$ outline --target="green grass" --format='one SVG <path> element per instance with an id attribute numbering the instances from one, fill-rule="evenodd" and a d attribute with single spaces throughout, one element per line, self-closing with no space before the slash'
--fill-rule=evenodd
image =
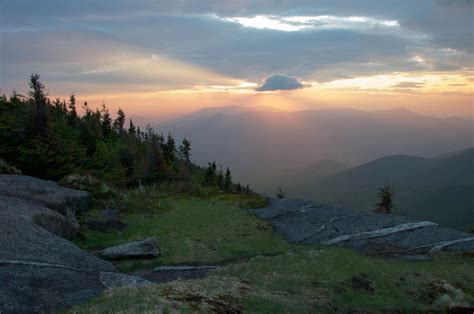
<path id="1" fill-rule="evenodd" d="M 395 309 L 405 312 L 440 310 L 448 303 L 439 303 L 443 298 L 450 300 L 452 304 L 467 305 L 473 301 L 474 289 L 474 258 L 452 254 L 440 254 L 432 261 L 414 262 L 366 257 L 345 249 L 333 248 L 324 248 L 313 245 L 295 246 L 284 254 L 276 256 L 256 256 L 246 261 L 230 264 L 211 273 L 208 277 L 198 280 L 183 280 L 142 288 L 122 288 L 110 290 L 91 302 L 71 310 L 75 312 L 113 312 L 117 310 L 128 312 L 156 311 L 165 308 L 171 311 L 199 311 L 206 312 L 235 309 L 250 313 L 287 313 L 334 312 L 352 309 L 379 311 Z M 374 289 L 373 293 L 364 289 L 358 290 L 353 288 L 351 281 L 355 276 L 369 281 Z M 456 299 L 456 289 L 461 289 L 465 296 L 461 299 Z M 447 290 L 443 286 L 451 287 Z"/>
<path id="2" fill-rule="evenodd" d="M 474 257 L 468 254 L 445 253 L 437 255 L 433 261 L 413 262 L 362 256 L 346 249 L 313 245 L 290 245 L 274 233 L 270 225 L 257 219 L 242 208 L 263 206 L 267 200 L 257 196 L 223 194 L 217 195 L 189 196 L 148 189 L 145 193 L 127 191 L 120 201 L 123 219 L 129 226 L 124 232 L 101 233 L 82 228 L 84 238 L 77 241 L 80 246 L 93 251 L 104 247 L 150 236 L 157 236 L 163 256 L 152 260 L 120 262 L 118 266 L 125 271 L 162 264 L 224 264 L 222 268 L 211 272 L 207 278 L 196 280 L 182 280 L 141 288 L 121 288 L 108 290 L 99 297 L 70 311 L 83 313 L 146 312 L 222 312 L 243 311 L 247 313 L 284 313 L 337 312 L 355 309 L 366 311 L 387 311 L 395 309 L 404 312 L 441 310 L 448 306 L 467 305 L 474 301 Z M 373 290 L 357 289 L 351 282 L 355 279 L 368 282 Z M 81 219 L 99 218 L 98 211 L 105 204 L 95 204 L 94 209 Z"/>
<path id="3" fill-rule="evenodd" d="M 149 267 L 161 264 L 216 264 L 262 254 L 270 255 L 284 253 L 290 246 L 281 237 L 274 235 L 270 224 L 257 220 L 253 215 L 241 209 L 251 207 L 265 205 L 266 200 L 259 196 L 251 195 L 236 195 L 228 194 L 200 197 L 193 197 L 178 195 L 159 194 L 149 191 L 144 193 L 130 192 L 124 197 L 125 207 L 122 211 L 122 219 L 128 226 L 124 231 L 100 232 L 82 228 L 80 233 L 84 236 L 75 241 L 79 246 L 90 251 L 95 251 L 110 246 L 148 237 L 156 237 L 162 253 L 161 257 L 153 260 L 131 261 L 124 261 L 117 264 L 123 271 L 129 271 L 139 267 Z M 100 204 L 96 204 L 94 209 L 86 214 L 81 220 L 98 219 Z"/>

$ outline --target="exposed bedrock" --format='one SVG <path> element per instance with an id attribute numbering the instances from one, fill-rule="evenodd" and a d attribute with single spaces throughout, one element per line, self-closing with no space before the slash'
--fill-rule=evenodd
<path id="1" fill-rule="evenodd" d="M 347 247 L 368 255 L 388 255 L 406 257 L 412 257 L 418 255 L 428 255 L 443 251 L 465 251 L 474 252 L 474 236 L 460 231 L 444 228 L 432 222 L 412 220 L 406 217 L 388 214 L 378 214 L 354 211 L 349 209 L 331 206 L 303 200 L 293 199 L 272 199 L 269 205 L 264 208 L 251 210 L 258 217 L 272 222 L 276 230 L 292 243 L 317 243 Z"/>
<path id="2" fill-rule="evenodd" d="M 141 285 L 150 283 L 144 279 L 119 273 L 113 265 L 84 251 L 68 240 L 77 233 L 79 225 L 75 217 L 75 212 L 87 210 L 88 196 L 86 192 L 64 188 L 53 182 L 26 176 L 14 175 L 0 175 L 0 313 L 56 312 L 87 300 L 94 297 L 108 287 L 124 285 Z"/>

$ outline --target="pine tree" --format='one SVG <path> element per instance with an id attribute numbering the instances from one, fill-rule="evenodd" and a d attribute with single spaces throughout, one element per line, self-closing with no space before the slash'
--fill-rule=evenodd
<path id="1" fill-rule="evenodd" d="M 229 167 L 227 167 L 224 180 L 224 189 L 227 191 L 229 191 L 231 187 L 232 183 L 231 171 L 230 171 Z"/>
<path id="2" fill-rule="evenodd" d="M 91 114 L 92 116 L 92 110 L 89 108 L 87 100 L 86 102 L 84 102 L 82 107 L 84 112 L 84 114 L 83 118 L 88 119 L 90 119 Z"/>
<path id="3" fill-rule="evenodd" d="M 138 140 L 141 141 L 143 136 L 141 135 L 143 135 L 141 130 L 139 126 L 137 128 L 137 132 L 136 130 Z"/>
<path id="4" fill-rule="evenodd" d="M 150 180 L 154 181 L 168 179 L 169 175 L 168 167 L 164 158 L 162 148 L 160 144 L 160 136 L 153 133 L 152 129 L 148 124 L 147 131 L 145 135 L 147 139 L 147 163 L 148 161 L 147 170 L 147 175 Z"/>
<path id="5" fill-rule="evenodd" d="M 208 163 L 208 166 L 205 171 L 205 184 L 210 186 L 214 186 L 215 185 L 216 177 L 216 171 L 217 169 L 215 161 L 212 163 Z"/>
<path id="6" fill-rule="evenodd" d="M 105 105 L 105 103 L 102 104 L 101 115 L 102 120 L 101 123 L 102 131 L 103 135 L 105 138 L 109 138 L 111 136 L 112 132 L 112 120 L 110 116 L 108 108 Z"/>
<path id="7" fill-rule="evenodd" d="M 66 111 L 66 107 L 65 109 L 64 102 L 59 98 L 55 98 L 55 99 L 52 104 L 53 106 L 53 111 L 55 115 L 55 119 L 60 120 L 61 120 L 65 117 Z"/>
<path id="8" fill-rule="evenodd" d="M 112 120 L 105 104 L 100 108 L 91 109 L 86 101 L 80 109 L 76 104 L 76 98 L 73 93 L 67 101 L 59 99 L 50 100 L 37 74 L 32 74 L 30 81 L 31 92 L 27 98 L 13 91 L 11 96 L 0 95 L 0 155 L 13 165 L 18 167 L 24 174 L 57 180 L 68 174 L 77 173 L 88 173 L 101 179 L 121 185 L 135 184 L 140 180 L 144 183 L 161 182 L 165 180 L 191 180 L 202 176 L 207 185 L 230 191 L 234 189 L 230 169 L 217 169 L 216 163 L 212 162 L 205 168 L 194 166 L 190 160 L 191 152 L 191 143 L 185 138 L 177 151 L 173 137 L 154 133 L 149 125 L 144 133 L 130 121 L 130 128 L 124 127 L 126 121 L 124 112 L 119 108 L 116 120 Z M 239 184 L 238 191 L 244 190 Z"/>
<path id="9" fill-rule="evenodd" d="M 217 184 L 220 189 L 224 189 L 224 173 L 221 165 L 220 168 L 217 174 Z"/>
<path id="10" fill-rule="evenodd" d="M 74 93 L 70 95 L 69 102 L 67 106 L 69 115 L 68 116 L 68 120 L 70 125 L 74 125 L 78 117 L 76 107 L 76 101 Z"/>
<path id="11" fill-rule="evenodd" d="M 165 145 L 164 146 L 164 155 L 166 160 L 169 165 L 172 165 L 174 162 L 176 158 L 176 150 L 175 141 L 171 134 L 168 134 L 167 140 Z"/>
<path id="12" fill-rule="evenodd" d="M 134 124 L 133 123 L 132 119 L 130 119 L 129 123 L 128 134 L 133 135 L 131 136 L 135 136 L 136 134 L 136 128 Z"/>
<path id="13" fill-rule="evenodd" d="M 389 185 L 385 185 L 384 187 L 380 188 L 377 194 L 379 201 L 376 205 L 375 212 L 388 213 L 390 213 L 393 207 L 393 203 L 392 199 L 394 195 L 394 190 L 393 186 Z"/>
<path id="14" fill-rule="evenodd" d="M 189 165 L 190 161 L 191 149 L 191 145 L 190 141 L 185 138 L 184 138 L 181 145 L 180 144 L 179 149 L 180 157 L 185 160 L 188 165 Z"/>
<path id="15" fill-rule="evenodd" d="M 117 132 L 120 136 L 122 136 L 124 132 L 125 118 L 126 118 L 124 113 L 122 109 L 120 108 L 119 107 L 117 114 L 117 118 L 115 119 L 113 123 L 113 127 Z"/>
<path id="16" fill-rule="evenodd" d="M 34 72 L 30 77 L 30 81 L 29 86 L 31 90 L 29 94 L 35 106 L 34 116 L 32 125 L 33 129 L 33 133 L 37 135 L 45 135 L 47 127 L 47 114 L 46 110 L 47 102 L 47 96 L 44 90 L 44 85 L 40 81 L 40 75 Z"/>

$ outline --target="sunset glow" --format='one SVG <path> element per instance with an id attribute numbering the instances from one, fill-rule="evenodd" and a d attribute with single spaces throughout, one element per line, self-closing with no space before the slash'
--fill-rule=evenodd
<path id="1" fill-rule="evenodd" d="M 0 84 L 2 93 L 9 94 L 15 89 L 24 94 L 27 87 L 24 83 L 31 72 L 41 73 L 52 95 L 65 98 L 74 92 L 81 101 L 88 101 L 91 106 L 99 106 L 104 102 L 112 108 L 122 107 L 133 116 L 142 116 L 155 120 L 163 120 L 204 107 L 233 105 L 248 106 L 266 106 L 292 110 L 345 107 L 367 110 L 404 107 L 425 115 L 472 117 L 474 86 L 471 5 L 462 3 L 426 2 L 393 7 L 367 4 L 360 5 L 348 4 L 343 9 L 337 4 L 327 4 L 323 9 L 310 6 L 253 6 L 246 2 L 211 2 L 194 7 L 157 3 L 146 11 L 120 2 L 112 9 L 104 2 L 91 8 L 79 5 L 66 13 L 55 7 L 53 0 L 43 5 L 52 11 L 48 22 L 32 17 L 25 27 L 9 16 L 2 20 L 1 36 L 8 45 L 2 45 L 2 70 Z M 12 17 L 23 10 L 26 4 L 12 2 L 6 5 Z M 437 22 L 440 15 L 453 28 L 457 33 L 452 33 Z M 260 88 L 271 75 L 279 75 L 280 82 L 267 82 L 265 88 Z M 422 20 L 417 20 L 417 14 L 430 14 Z M 31 1 L 29 8 L 39 4 Z"/>

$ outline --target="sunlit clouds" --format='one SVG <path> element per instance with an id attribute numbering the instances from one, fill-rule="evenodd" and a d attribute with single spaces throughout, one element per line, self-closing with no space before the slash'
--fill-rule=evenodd
<path id="1" fill-rule="evenodd" d="M 436 73 L 395 73 L 335 80 L 321 84 L 313 83 L 313 88 L 324 89 L 337 90 L 341 89 L 354 91 L 391 92 L 398 93 L 403 89 L 407 91 L 434 95 L 446 93 L 456 93 L 474 95 L 473 85 L 469 78 L 474 75 L 474 71 L 468 71 L 460 73 L 453 73 L 449 74 L 440 72 Z"/>
<path id="2" fill-rule="evenodd" d="M 111 108 L 123 107 L 129 113 L 155 119 L 161 119 L 210 106 L 267 106 L 290 110 L 347 107 L 369 110 L 404 107 L 423 114 L 472 117 L 474 79 L 472 14 L 474 3 L 467 1 L 376 1 L 368 0 L 296 1 L 225 1 L 203 0 L 198 2 L 168 1 L 86 1 L 66 2 L 57 0 L 4 1 L 1 5 L 10 13 L 0 20 L 1 57 L 0 62 L 0 93 L 10 94 L 13 89 L 26 94 L 28 76 L 33 72 L 39 72 L 51 96 L 67 97 L 73 91 L 81 101 L 87 100 L 91 106 L 100 106 L 104 100 Z"/>
<path id="3" fill-rule="evenodd" d="M 330 15 L 308 16 L 283 16 L 261 15 L 250 17 L 234 17 L 222 18 L 214 16 L 225 21 L 234 22 L 246 27 L 292 32 L 296 31 L 311 30 L 324 30 L 337 29 L 360 30 L 373 30 L 381 31 L 400 28 L 400 23 L 396 20 L 386 20 L 362 16 L 334 16 Z"/>

